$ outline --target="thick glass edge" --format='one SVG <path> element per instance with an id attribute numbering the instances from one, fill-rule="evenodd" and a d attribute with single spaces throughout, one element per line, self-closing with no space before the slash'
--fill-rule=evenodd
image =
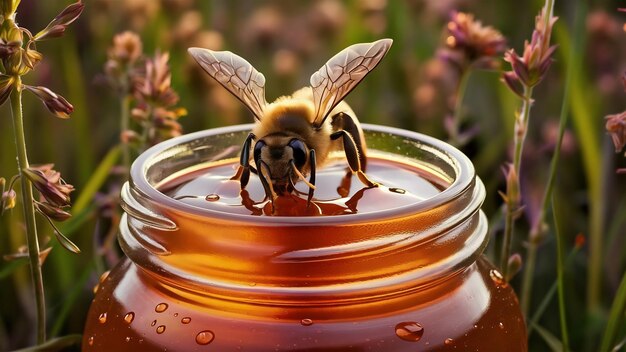
<path id="1" fill-rule="evenodd" d="M 148 169 L 158 155 L 178 145 L 212 135 L 231 133 L 251 130 L 255 124 L 242 124 L 194 132 L 165 141 L 150 148 L 140 155 L 133 163 L 131 167 L 131 183 L 133 187 L 146 197 L 160 206 L 176 212 L 183 212 L 210 218 L 254 224 L 256 226 L 279 226 L 283 225 L 296 226 L 306 226 L 328 224 L 338 225 L 358 223 L 365 219 L 369 222 L 386 219 L 400 217 L 426 211 L 448 203 L 456 198 L 472 186 L 476 177 L 473 165 L 469 158 L 459 150 L 451 145 L 435 138 L 420 133 L 392 127 L 370 124 L 362 124 L 362 128 L 367 131 L 392 134 L 414 140 L 429 145 L 445 154 L 453 163 L 457 176 L 450 186 L 435 196 L 418 203 L 374 213 L 319 217 L 293 217 L 283 216 L 259 217 L 247 215 L 227 213 L 210 209 L 200 208 L 178 201 L 160 192 L 150 184 L 146 176 Z"/>

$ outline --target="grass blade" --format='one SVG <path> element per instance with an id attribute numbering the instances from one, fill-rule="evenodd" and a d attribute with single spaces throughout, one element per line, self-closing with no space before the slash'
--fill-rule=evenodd
<path id="1" fill-rule="evenodd" d="M 102 161 L 98 166 L 91 177 L 89 179 L 87 183 L 83 188 L 81 193 L 72 207 L 72 212 L 81 212 L 92 200 L 95 194 L 102 186 L 107 179 L 111 168 L 116 165 L 121 153 L 121 149 L 119 145 L 112 148 L 106 155 Z"/>
<path id="2" fill-rule="evenodd" d="M 609 314 L 609 318 L 607 324 L 604 335 L 602 339 L 601 347 L 600 351 L 605 352 L 612 351 L 613 345 L 617 339 L 617 335 L 619 328 L 623 322 L 624 314 L 626 310 L 626 274 L 625 272 L 619 286 Z"/>
<path id="3" fill-rule="evenodd" d="M 562 351 L 569 351 L 569 341 L 567 325 L 564 279 L 563 244 L 562 232 L 560 230 L 560 224 L 558 220 L 558 214 L 559 214 L 554 197 L 552 199 L 553 217 L 557 251 L 557 285 L 559 309 L 559 313 L 562 339 Z"/>
<path id="4" fill-rule="evenodd" d="M 555 352 L 559 352 L 564 351 L 562 342 L 559 339 L 546 329 L 542 327 L 539 325 L 535 325 L 534 328 L 539 334 L 543 339 L 545 342 L 549 347 L 551 351 Z"/>
<path id="5" fill-rule="evenodd" d="M 73 335 L 68 335 L 57 338 L 51 339 L 44 343 L 39 345 L 27 348 L 14 351 L 15 352 L 43 352 L 64 351 L 73 346 L 79 346 L 82 339 L 82 335 L 76 334 L 71 334 Z"/>

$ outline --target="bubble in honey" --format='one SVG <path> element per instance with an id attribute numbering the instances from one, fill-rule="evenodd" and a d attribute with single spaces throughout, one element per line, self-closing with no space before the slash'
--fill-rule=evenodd
<path id="1" fill-rule="evenodd" d="M 313 320 L 308 318 L 306 318 L 301 320 L 301 325 L 305 326 L 309 326 L 313 324 Z"/>
<path id="2" fill-rule="evenodd" d="M 447 345 L 452 345 L 454 342 L 455 341 L 451 338 L 447 338 L 446 340 L 445 338 L 444 344 Z"/>
<path id="3" fill-rule="evenodd" d="M 131 324 L 134 319 L 135 314 L 133 313 L 135 312 L 128 312 L 124 317 L 124 321 L 129 324 Z"/>
<path id="4" fill-rule="evenodd" d="M 490 270 L 489 274 L 492 280 L 496 285 L 501 286 L 507 286 L 507 283 L 503 276 L 498 270 L 494 269 L 493 269 L 491 270 Z"/>
<path id="5" fill-rule="evenodd" d="M 161 313 L 167 310 L 168 306 L 168 304 L 166 303 L 160 303 L 155 307 L 155 311 L 158 313 Z"/>
<path id="6" fill-rule="evenodd" d="M 504 330 L 504 324 L 501 322 L 499 322 L 498 325 L 500 329 Z"/>
<path id="7" fill-rule="evenodd" d="M 178 317 L 179 313 L 174 313 L 174 317 Z"/>
<path id="8" fill-rule="evenodd" d="M 110 272 L 111 271 L 106 271 L 102 273 L 99 279 L 99 282 L 102 283 L 106 280 Z"/>
<path id="9" fill-rule="evenodd" d="M 88 342 L 89 346 L 93 346 L 94 341 L 94 337 L 92 336 L 88 338 Z"/>
<path id="10" fill-rule="evenodd" d="M 407 191 L 401 188 L 389 188 L 389 191 L 394 192 L 392 193 L 405 194 L 406 192 Z"/>
<path id="11" fill-rule="evenodd" d="M 181 319 L 181 323 L 184 324 L 189 324 L 191 320 L 191 318 L 189 317 L 185 317 Z"/>
<path id="12" fill-rule="evenodd" d="M 156 331 L 158 334 L 162 334 L 166 329 L 167 328 L 163 325 L 161 325 L 157 327 Z"/>
<path id="13" fill-rule="evenodd" d="M 98 319 L 100 323 L 104 324 L 105 322 L 106 324 L 107 317 L 107 313 L 105 312 L 100 314 Z"/>
<path id="14" fill-rule="evenodd" d="M 130 337 L 126 337 L 125 340 L 126 342 L 130 342 L 131 337 L 130 339 Z"/>
<path id="15" fill-rule="evenodd" d="M 398 337 L 403 340 L 411 342 L 415 342 L 419 341 L 422 337 L 424 330 L 420 323 L 414 322 L 402 322 L 397 324 L 395 328 L 395 332 Z"/>
<path id="16" fill-rule="evenodd" d="M 152 327 L 156 325 L 157 321 L 158 320 L 153 320 L 151 323 L 151 325 Z"/>
<path id="17" fill-rule="evenodd" d="M 206 331 L 202 331 L 197 334 L 195 339 L 198 344 L 202 345 L 206 345 L 210 343 L 214 340 L 215 336 L 213 332 L 209 330 L 204 330 Z"/>
<path id="18" fill-rule="evenodd" d="M 219 200 L 220 198 L 221 197 L 217 194 L 210 194 L 205 197 L 206 202 L 207 201 L 214 202 Z"/>

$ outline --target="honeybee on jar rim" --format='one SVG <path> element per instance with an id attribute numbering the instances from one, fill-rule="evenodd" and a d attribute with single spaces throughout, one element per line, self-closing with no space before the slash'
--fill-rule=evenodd
<path id="1" fill-rule="evenodd" d="M 379 186 L 365 174 L 366 164 L 366 146 L 363 133 L 356 115 L 343 99 L 375 68 L 391 47 L 392 39 L 382 39 L 371 43 L 362 43 L 349 46 L 328 60 L 310 79 L 311 86 L 302 88 L 291 95 L 280 97 L 270 104 L 265 100 L 265 77 L 246 60 L 229 51 L 216 51 L 200 48 L 188 48 L 189 52 L 206 72 L 246 105 L 253 113 L 256 123 L 243 144 L 240 157 L 240 165 L 232 180 L 239 180 L 243 190 L 246 186 L 251 172 L 258 174 L 268 199 L 273 202 L 279 194 L 296 190 L 294 181 L 301 180 L 309 187 L 307 202 L 311 201 L 315 188 L 316 169 L 326 163 L 331 152 L 344 151 L 349 168 L 349 175 L 354 173 L 366 187 Z M 254 168 L 250 163 L 251 158 L 254 162 Z"/>

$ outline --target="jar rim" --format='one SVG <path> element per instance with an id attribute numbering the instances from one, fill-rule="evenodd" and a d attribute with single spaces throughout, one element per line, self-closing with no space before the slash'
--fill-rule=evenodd
<path id="1" fill-rule="evenodd" d="M 392 127 L 362 123 L 362 127 L 365 132 L 385 133 L 412 140 L 430 147 L 445 155 L 447 163 L 452 167 L 455 173 L 454 179 L 445 189 L 433 196 L 418 202 L 397 207 L 373 212 L 319 217 L 297 216 L 256 216 L 244 214 L 230 213 L 208 208 L 199 207 L 179 201 L 159 191 L 148 179 L 148 170 L 159 161 L 157 156 L 180 145 L 194 140 L 211 136 L 252 130 L 254 124 L 244 124 L 214 128 L 187 134 L 164 141 L 144 151 L 132 164 L 130 174 L 133 188 L 162 207 L 174 209 L 178 211 L 208 218 L 218 218 L 224 221 L 236 221 L 240 223 L 250 223 L 256 226 L 301 226 L 327 224 L 337 225 L 355 223 L 367 220 L 368 222 L 427 211 L 452 201 L 465 191 L 474 182 L 475 172 L 473 165 L 469 158 L 454 146 L 433 137 L 420 133 Z"/>

